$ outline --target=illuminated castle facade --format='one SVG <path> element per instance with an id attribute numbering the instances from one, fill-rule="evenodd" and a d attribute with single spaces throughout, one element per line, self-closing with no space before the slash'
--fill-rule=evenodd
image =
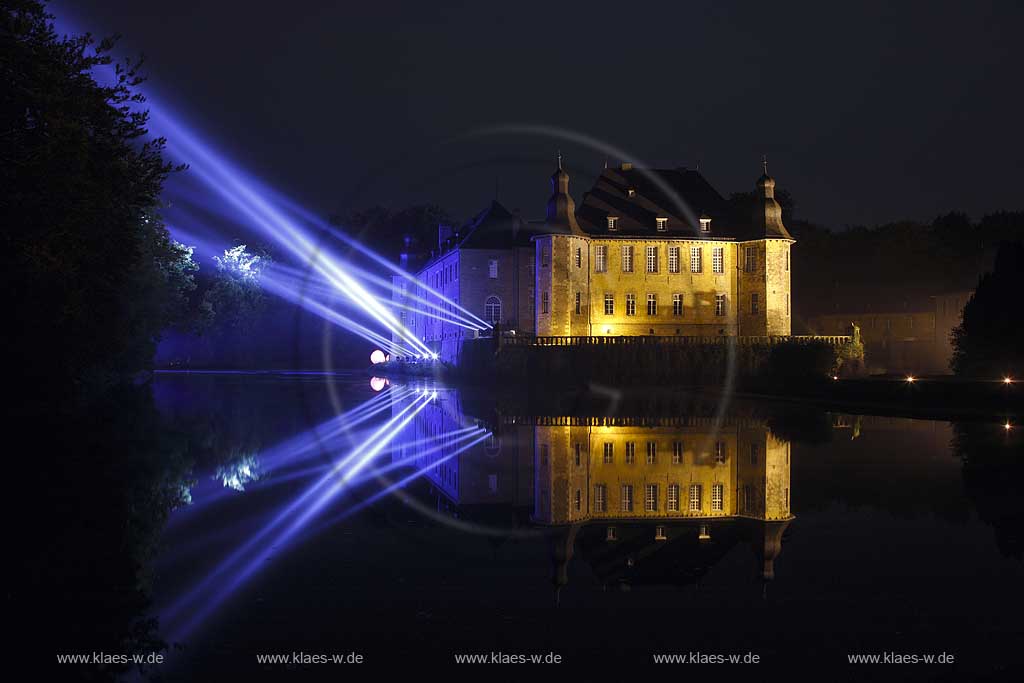
<path id="1" fill-rule="evenodd" d="M 440 230 L 438 255 L 416 274 L 420 280 L 503 331 L 536 336 L 785 336 L 791 334 L 791 236 L 782 221 L 782 209 L 774 197 L 775 181 L 765 173 L 756 182 L 756 197 L 750 214 L 742 216 L 697 171 L 685 169 L 638 170 L 629 164 L 604 169 L 577 209 L 569 190 L 569 176 L 559 161 L 543 221 L 524 221 L 495 202 L 460 231 Z M 436 318 L 406 311 L 405 324 L 447 361 L 457 358 L 462 342 L 477 333 Z M 397 303 L 410 305 L 396 286 Z"/>

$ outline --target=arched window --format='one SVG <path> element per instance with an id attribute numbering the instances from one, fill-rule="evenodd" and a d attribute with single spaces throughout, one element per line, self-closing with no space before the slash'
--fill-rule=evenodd
<path id="1" fill-rule="evenodd" d="M 501 300 L 496 296 L 490 296 L 485 300 L 484 313 L 485 313 L 484 317 L 486 321 L 492 324 L 498 324 L 501 320 Z"/>

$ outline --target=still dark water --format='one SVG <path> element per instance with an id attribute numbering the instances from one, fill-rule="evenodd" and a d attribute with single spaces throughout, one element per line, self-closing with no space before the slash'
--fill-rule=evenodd
<path id="1" fill-rule="evenodd" d="M 420 384 L 371 384 L 367 377 L 306 374 L 160 374 L 154 388 L 156 425 L 134 425 L 158 453 L 143 479 L 115 480 L 146 491 L 133 499 L 174 510 L 141 531 L 147 539 L 120 547 L 137 559 L 153 604 L 126 605 L 122 611 L 157 618 L 147 636 L 170 643 L 165 662 L 149 670 L 167 680 L 375 677 L 385 668 L 407 668 L 427 673 L 454 665 L 456 654 L 558 655 L 560 671 L 635 672 L 661 654 L 758 656 L 759 664 L 673 664 L 664 674 L 761 678 L 1012 680 L 1020 676 L 1024 639 L 1020 430 L 1005 430 L 999 421 L 962 424 L 854 415 L 680 396 L 497 398 Z M 847 656 L 856 655 L 953 656 L 953 664 L 850 664 Z M 474 664 L 471 675 L 518 679 L 538 675 L 532 665 Z M 364 663 L 260 663 L 257 656 L 301 657 L 360 655 Z M 89 629 L 71 630 L 65 651 L 91 651 Z M 149 641 L 137 637 L 132 646 L 144 652 Z"/>

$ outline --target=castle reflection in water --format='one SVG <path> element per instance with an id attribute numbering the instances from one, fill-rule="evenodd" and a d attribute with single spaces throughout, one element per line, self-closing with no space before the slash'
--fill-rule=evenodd
<path id="1" fill-rule="evenodd" d="M 710 409 L 691 416 L 661 417 L 533 416 L 493 414 L 481 421 L 453 390 L 439 389 L 437 398 L 416 417 L 391 457 L 425 473 L 417 493 L 443 514 L 473 523 L 490 534 L 533 532 L 546 537 L 556 587 L 568 583 L 568 563 L 575 557 L 583 560 L 605 586 L 683 585 L 695 582 L 738 544 L 750 546 L 754 557 L 753 575 L 769 581 L 775 576 L 774 564 L 782 549 L 784 535 L 791 521 L 790 443 L 774 435 L 763 418 L 733 416 L 716 418 Z M 460 453 L 458 433 L 481 422 L 493 431 L 489 439 Z M 430 450 L 418 445 L 425 442 L 443 444 Z"/>

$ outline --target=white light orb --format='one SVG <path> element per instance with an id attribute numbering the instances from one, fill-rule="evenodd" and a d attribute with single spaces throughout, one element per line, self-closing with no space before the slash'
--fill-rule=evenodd
<path id="1" fill-rule="evenodd" d="M 378 349 L 372 352 L 370 356 L 370 360 L 372 364 L 379 364 L 385 362 L 387 358 L 386 354 L 382 350 Z"/>

